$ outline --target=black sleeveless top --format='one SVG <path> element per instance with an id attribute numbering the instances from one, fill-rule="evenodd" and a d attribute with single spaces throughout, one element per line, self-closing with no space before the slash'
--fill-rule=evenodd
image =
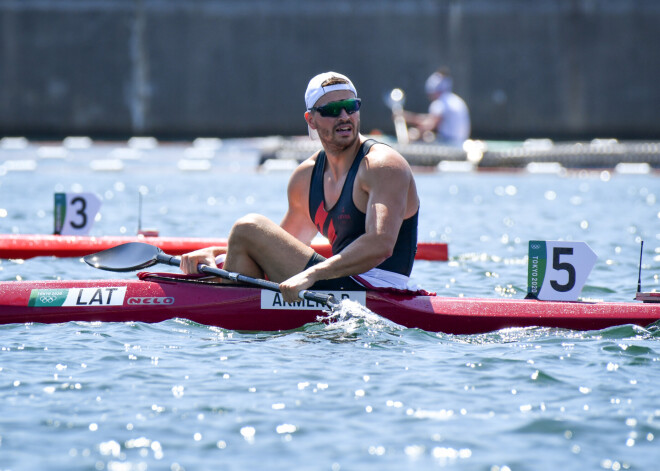
<path id="1" fill-rule="evenodd" d="M 348 173 L 337 203 L 328 212 L 325 208 L 323 177 L 326 160 L 326 155 L 323 150 L 319 152 L 313 170 L 309 195 L 309 208 L 310 216 L 318 231 L 328 239 L 331 245 L 333 255 L 342 251 L 346 246 L 365 233 L 366 214 L 360 211 L 353 202 L 353 187 L 360 163 L 376 140 L 367 140 L 361 146 Z M 416 251 L 417 241 L 418 211 L 414 216 L 404 220 L 401 226 L 392 256 L 385 260 L 377 268 L 409 276 L 411 272 Z"/>

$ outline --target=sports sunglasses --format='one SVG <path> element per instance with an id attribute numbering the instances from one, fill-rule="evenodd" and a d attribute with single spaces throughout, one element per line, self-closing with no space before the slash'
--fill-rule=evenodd
<path id="1" fill-rule="evenodd" d="M 331 102 L 319 107 L 312 107 L 310 110 L 319 112 L 322 117 L 339 117 L 343 108 L 349 115 L 359 111 L 361 104 L 361 99 L 357 98 L 352 98 L 339 101 Z"/>

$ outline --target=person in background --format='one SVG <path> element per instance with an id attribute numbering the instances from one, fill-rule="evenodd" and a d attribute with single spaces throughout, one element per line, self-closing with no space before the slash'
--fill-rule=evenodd
<path id="1" fill-rule="evenodd" d="M 464 141 L 470 137 L 471 125 L 468 107 L 464 101 L 452 91 L 453 81 L 448 70 L 443 68 L 433 73 L 426 81 L 425 90 L 431 102 L 428 113 L 417 113 L 404 111 L 404 117 L 408 125 L 417 128 L 422 136 L 430 131 L 435 132 L 437 141 L 444 144 L 461 147 Z"/>
<path id="2" fill-rule="evenodd" d="M 418 222 L 419 200 L 413 175 L 408 162 L 393 148 L 360 135 L 360 101 L 353 83 L 345 76 L 332 71 L 311 78 L 305 94 L 305 117 L 311 136 L 319 138 L 323 149 L 316 152 L 295 169 L 288 183 L 288 209 L 279 225 L 262 215 L 250 214 L 238 220 L 230 231 L 227 248 L 211 247 L 181 256 L 181 268 L 184 273 L 198 273 L 198 263 L 214 266 L 220 261 L 217 257 L 226 253 L 224 269 L 257 278 L 265 277 L 279 284 L 285 302 L 294 302 L 302 289 L 363 289 L 367 287 L 407 288 L 416 250 Z M 323 234 L 330 242 L 333 255 L 327 259 L 315 252 L 310 245 L 317 232 Z"/>

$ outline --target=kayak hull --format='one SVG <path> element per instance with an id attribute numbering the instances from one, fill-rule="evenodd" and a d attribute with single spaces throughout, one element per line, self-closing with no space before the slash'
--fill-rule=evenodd
<path id="1" fill-rule="evenodd" d="M 175 318 L 184 318 L 202 324 L 240 331 L 268 331 L 291 330 L 319 320 L 324 314 L 323 307 L 310 301 L 302 301 L 294 305 L 287 305 L 275 294 L 258 288 L 212 284 L 150 277 L 145 280 L 20 281 L 0 282 L 0 324 L 21 323 L 60 323 L 72 321 L 97 322 L 142 322 L 153 323 Z M 363 294 L 366 305 L 370 310 L 401 326 L 451 334 L 472 334 L 490 332 L 505 328 L 539 326 L 583 330 L 597 330 L 618 325 L 633 324 L 645 327 L 660 319 L 660 303 L 620 302 L 556 302 L 514 299 L 459 298 L 392 292 L 369 291 Z"/>

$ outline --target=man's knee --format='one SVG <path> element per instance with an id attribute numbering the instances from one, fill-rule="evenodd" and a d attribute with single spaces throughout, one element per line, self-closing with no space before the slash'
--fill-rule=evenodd
<path id="1" fill-rule="evenodd" d="M 262 215 L 253 213 L 244 216 L 237 220 L 231 230 L 230 238 L 247 238 L 254 237 L 256 234 L 261 233 L 267 228 L 269 224 L 274 224 L 269 219 Z"/>

